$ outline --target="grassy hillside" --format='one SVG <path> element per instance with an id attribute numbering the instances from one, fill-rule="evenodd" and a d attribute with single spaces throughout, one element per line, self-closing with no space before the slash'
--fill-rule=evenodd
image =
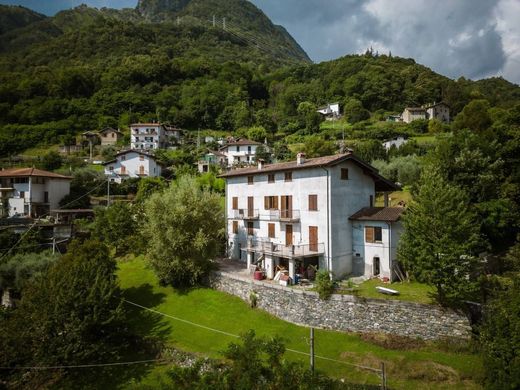
<path id="1" fill-rule="evenodd" d="M 419 342 L 398 345 L 378 336 L 361 336 L 339 332 L 316 330 L 316 354 L 350 363 L 377 368 L 383 360 L 389 369 L 389 387 L 397 389 L 440 389 L 444 388 L 465 389 L 479 388 L 475 381 L 481 366 L 480 359 L 476 356 L 453 347 Z M 197 289 L 186 292 L 178 292 L 169 287 L 160 287 L 153 273 L 145 267 L 143 260 L 139 258 L 121 264 L 119 273 L 120 283 L 127 299 L 166 314 L 234 334 L 239 334 L 253 328 L 258 334 L 270 336 L 279 335 L 285 339 L 288 348 L 306 352 L 308 348 L 306 341 L 308 329 L 279 320 L 259 310 L 250 309 L 244 302 L 235 297 L 208 289 Z M 219 358 L 229 342 L 236 342 L 235 338 L 219 334 L 166 317 L 147 313 L 138 308 L 129 306 L 134 319 L 130 324 L 132 328 L 142 334 L 155 335 L 169 345 L 204 356 Z M 338 378 L 344 378 L 347 382 L 378 384 L 380 379 L 371 372 L 343 364 L 317 359 L 316 364 L 318 369 Z M 153 385 L 160 379 L 165 367 L 156 367 L 141 378 L 142 383 Z M 287 352 L 287 358 L 307 364 L 307 357 Z"/>

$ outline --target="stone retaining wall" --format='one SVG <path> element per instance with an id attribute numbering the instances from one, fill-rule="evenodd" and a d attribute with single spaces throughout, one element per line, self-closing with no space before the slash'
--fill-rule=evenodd
<path id="1" fill-rule="evenodd" d="M 466 316 L 438 306 L 391 300 L 361 298 L 353 295 L 340 295 L 336 294 L 326 301 L 321 300 L 316 292 L 308 291 L 286 287 L 266 282 L 258 281 L 224 272 L 217 272 L 212 276 L 211 284 L 213 288 L 239 297 L 245 301 L 250 303 L 250 295 L 253 290 L 257 297 L 257 307 L 264 310 L 277 317 L 296 324 L 321 328 L 363 333 L 370 332 L 378 332 L 425 339 L 436 339 L 446 337 L 469 338 L 471 329 L 469 322 Z"/>

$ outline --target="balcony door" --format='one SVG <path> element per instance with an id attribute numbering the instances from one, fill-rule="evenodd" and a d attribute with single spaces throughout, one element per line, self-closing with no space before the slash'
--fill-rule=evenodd
<path id="1" fill-rule="evenodd" d="M 285 234 L 285 238 L 286 244 L 287 246 L 292 245 L 293 245 L 293 226 L 291 225 L 286 225 Z"/>
<path id="2" fill-rule="evenodd" d="M 254 197 L 248 197 L 248 217 L 254 217 Z"/>
<path id="3" fill-rule="evenodd" d="M 318 227 L 314 226 L 309 226 L 309 250 L 312 251 L 317 252 L 318 250 Z"/>
<path id="4" fill-rule="evenodd" d="M 281 196 L 281 218 L 284 219 L 291 219 L 292 217 L 292 196 Z"/>

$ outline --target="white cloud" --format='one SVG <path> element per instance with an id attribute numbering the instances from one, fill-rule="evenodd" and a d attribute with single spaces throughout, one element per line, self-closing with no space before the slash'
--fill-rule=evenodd
<path id="1" fill-rule="evenodd" d="M 497 31 L 501 34 L 505 52 L 506 54 L 506 61 L 502 71 L 497 74 L 503 74 L 505 78 L 520 84 L 520 2 L 517 0 L 500 0 L 495 10 L 495 15 L 497 23 Z"/>

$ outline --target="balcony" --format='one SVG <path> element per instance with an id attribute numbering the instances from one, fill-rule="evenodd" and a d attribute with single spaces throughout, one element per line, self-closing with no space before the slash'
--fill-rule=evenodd
<path id="1" fill-rule="evenodd" d="M 287 258 L 301 258 L 318 256 L 324 254 L 325 250 L 325 244 L 323 243 L 300 244 L 296 245 L 285 245 L 272 242 L 267 239 L 255 239 L 253 240 L 248 240 L 247 245 L 247 250 L 253 252 L 271 255 L 273 256 Z"/>
<path id="2" fill-rule="evenodd" d="M 234 210 L 231 210 L 231 213 L 230 218 L 235 219 L 251 220 L 255 220 L 259 219 L 259 210 L 257 209 L 238 209 Z"/>
<path id="3" fill-rule="evenodd" d="M 300 210 L 267 210 L 268 215 L 269 219 L 273 221 L 288 222 L 299 222 L 300 220 Z"/>
<path id="4" fill-rule="evenodd" d="M 136 170 L 134 173 L 138 176 L 148 176 L 149 174 L 149 172 L 148 171 L 140 170 Z"/>

